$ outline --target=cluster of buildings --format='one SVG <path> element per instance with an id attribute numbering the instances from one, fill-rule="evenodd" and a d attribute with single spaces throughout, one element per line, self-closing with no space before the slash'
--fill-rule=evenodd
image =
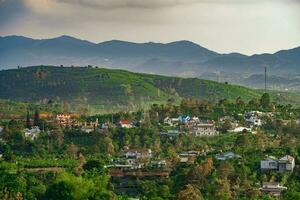
<path id="1" fill-rule="evenodd" d="M 181 115 L 177 118 L 172 118 L 166 117 L 164 120 L 164 124 L 165 124 L 171 127 L 176 127 L 179 129 L 184 130 L 193 135 L 196 137 L 207 136 L 213 136 L 218 135 L 218 131 L 216 130 L 216 126 L 214 122 L 215 121 L 202 121 L 197 117 L 192 117 L 192 118 L 186 115 Z M 174 133 L 174 130 L 171 131 Z M 170 134 L 170 132 L 166 133 L 169 134 Z"/>
<path id="2" fill-rule="evenodd" d="M 110 168 L 122 170 L 129 170 L 142 169 L 149 166 L 155 168 L 162 168 L 167 166 L 167 164 L 166 160 L 160 160 L 154 159 L 154 157 L 153 153 L 151 149 L 135 148 L 131 148 L 125 147 L 125 148 L 121 153 L 119 158 L 115 160 L 114 160 L 112 165 L 107 166 L 107 168 Z"/>

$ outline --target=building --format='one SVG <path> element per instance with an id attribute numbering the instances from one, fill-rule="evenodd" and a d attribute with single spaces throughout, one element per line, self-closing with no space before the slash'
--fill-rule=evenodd
<path id="1" fill-rule="evenodd" d="M 190 120 L 191 118 L 189 116 L 185 115 L 180 115 L 178 118 L 179 122 L 182 124 L 187 124 Z"/>
<path id="2" fill-rule="evenodd" d="M 260 161 L 260 166 L 261 170 L 277 170 L 278 168 L 278 159 L 272 156 L 267 156 L 266 158 Z"/>
<path id="3" fill-rule="evenodd" d="M 295 159 L 291 156 L 287 155 L 283 157 L 278 160 L 278 168 L 279 172 L 285 172 L 290 171 L 292 172 L 295 166 Z"/>
<path id="4" fill-rule="evenodd" d="M 251 128 L 243 127 L 237 127 L 229 131 L 235 133 L 250 132 L 252 131 Z"/>
<path id="5" fill-rule="evenodd" d="M 257 111 L 249 111 L 251 112 L 247 112 L 245 115 L 245 119 L 247 123 L 248 122 L 250 125 L 257 126 L 261 126 L 262 124 L 262 120 L 260 119 L 263 115 L 264 117 L 264 113 Z"/>
<path id="6" fill-rule="evenodd" d="M 152 150 L 150 149 L 130 149 L 124 152 L 126 153 L 124 154 L 126 159 L 131 159 L 129 158 L 138 159 L 136 160 L 143 158 L 151 158 L 152 156 Z"/>
<path id="7" fill-rule="evenodd" d="M 179 123 L 179 119 L 178 118 L 174 118 L 166 117 L 164 120 L 164 124 L 166 124 L 170 126 L 177 126 Z"/>
<path id="8" fill-rule="evenodd" d="M 280 186 L 279 183 L 275 182 L 264 182 L 261 188 L 260 189 L 262 192 L 270 195 L 275 197 L 279 197 L 283 191 L 287 189 L 287 187 Z"/>
<path id="9" fill-rule="evenodd" d="M 118 124 L 121 128 L 132 128 L 133 126 L 131 122 L 127 120 L 120 120 Z"/>
<path id="10" fill-rule="evenodd" d="M 197 157 L 200 153 L 197 151 L 186 151 L 188 152 L 183 152 L 178 155 L 179 159 L 181 163 L 185 163 L 189 161 L 191 159 L 193 159 Z"/>
<path id="11" fill-rule="evenodd" d="M 38 126 L 34 126 L 36 127 L 32 127 L 31 129 L 26 128 L 24 131 L 25 137 L 29 139 L 35 140 L 39 135 L 41 131 L 40 130 Z"/>
<path id="12" fill-rule="evenodd" d="M 154 160 L 156 161 L 151 161 L 151 166 L 154 168 L 163 168 L 167 166 L 167 164 L 166 160 Z"/>
<path id="13" fill-rule="evenodd" d="M 217 160 L 223 161 L 228 159 L 237 158 L 241 158 L 241 156 L 237 154 L 236 154 L 233 152 L 225 152 L 227 153 L 220 154 L 216 154 L 215 157 Z"/>
<path id="14" fill-rule="evenodd" d="M 214 123 L 197 123 L 199 124 L 192 125 L 190 128 L 190 133 L 191 133 L 196 137 L 209 136 L 213 136 L 218 135 L 218 131 L 217 133 L 215 125 Z"/>
<path id="15" fill-rule="evenodd" d="M 71 115 L 59 114 L 61 115 L 57 115 L 56 117 L 56 121 L 58 125 L 65 126 L 71 126 L 72 122 L 71 117 Z"/>

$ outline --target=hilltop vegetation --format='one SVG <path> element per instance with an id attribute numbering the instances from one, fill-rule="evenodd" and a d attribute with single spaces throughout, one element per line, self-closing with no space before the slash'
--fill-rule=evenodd
<path id="1" fill-rule="evenodd" d="M 0 98 L 18 101 L 33 102 L 38 102 L 50 105 L 55 104 L 70 104 L 65 107 L 69 107 L 79 110 L 88 110 L 90 113 L 96 110 L 119 109 L 135 110 L 142 107 L 146 107 L 154 103 L 164 103 L 171 99 L 176 103 L 182 98 L 188 98 L 207 99 L 216 101 L 222 98 L 235 99 L 240 96 L 247 100 L 258 97 L 262 93 L 244 87 L 218 83 L 194 78 L 192 79 L 187 79 L 134 73 L 126 71 L 87 67 L 64 67 L 42 66 L 31 67 L 11 70 L 0 71 Z"/>

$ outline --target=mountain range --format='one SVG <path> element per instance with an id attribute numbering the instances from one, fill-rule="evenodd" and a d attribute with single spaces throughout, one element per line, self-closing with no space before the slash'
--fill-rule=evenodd
<path id="1" fill-rule="evenodd" d="M 20 36 L 7 36 L 5 37 L 0 37 L 0 65 L 1 69 L 15 68 L 16 66 L 51 65 L 70 65 L 80 66 L 93 65 L 130 70 L 137 72 L 150 73 L 188 77 L 196 77 L 205 72 L 239 72 L 251 74 L 263 73 L 263 66 L 268 66 L 270 73 L 275 75 L 283 73 L 300 73 L 300 47 L 294 49 L 279 51 L 273 54 L 264 54 L 248 56 L 238 53 L 222 54 L 212 51 L 190 41 L 179 41 L 165 44 L 149 42 L 150 43 L 135 43 L 115 40 L 104 42 L 98 44 L 68 36 L 63 36 L 50 39 L 33 39 Z"/>
<path id="2" fill-rule="evenodd" d="M 116 69 L 123 69 L 135 72 L 184 77 L 199 77 L 203 79 L 208 79 L 216 81 L 228 82 L 256 88 L 264 88 L 264 67 L 268 67 L 268 73 L 269 77 L 268 82 L 269 89 L 299 91 L 300 87 L 299 77 L 300 71 L 300 47 L 288 50 L 282 50 L 272 54 L 257 54 L 248 56 L 238 53 L 223 54 L 215 52 L 189 41 L 180 41 L 163 44 L 150 42 L 148 43 L 137 43 L 115 40 L 103 42 L 98 44 L 68 36 L 63 36 L 50 39 L 34 39 L 21 36 L 8 36 L 4 37 L 0 37 L 0 69 L 10 69 L 19 66 L 54 65 L 58 66 L 62 65 L 67 66 L 97 66 Z"/>

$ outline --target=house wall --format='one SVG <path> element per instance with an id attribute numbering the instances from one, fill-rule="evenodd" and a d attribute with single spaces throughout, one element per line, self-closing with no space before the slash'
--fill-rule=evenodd
<path id="1" fill-rule="evenodd" d="M 277 169 L 278 167 L 278 163 L 275 161 L 266 160 L 262 160 L 261 163 L 261 169 L 264 170 L 268 170 Z"/>

